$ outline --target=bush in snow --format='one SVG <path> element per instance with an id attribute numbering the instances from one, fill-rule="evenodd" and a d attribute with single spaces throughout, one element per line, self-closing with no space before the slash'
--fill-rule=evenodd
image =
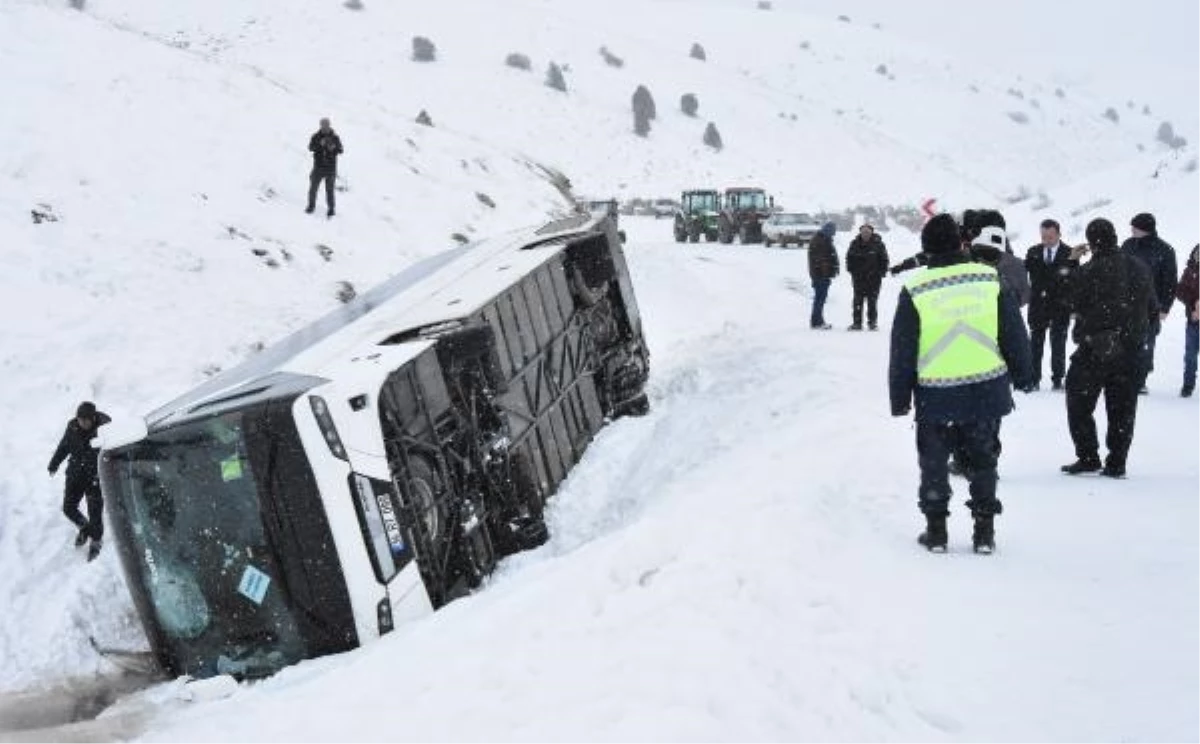
<path id="1" fill-rule="evenodd" d="M 464 245 L 470 242 L 470 239 L 466 235 L 456 232 L 451 234 L 451 239 L 460 245 Z"/>
<path id="2" fill-rule="evenodd" d="M 86 4 L 86 0 L 69 0 L 69 6 L 75 10 L 84 11 Z"/>
<path id="3" fill-rule="evenodd" d="M 698 110 L 698 99 L 692 92 L 682 95 L 680 103 L 681 110 L 685 115 L 693 117 L 695 116 Z"/>
<path id="4" fill-rule="evenodd" d="M 433 123 L 426 110 L 422 109 L 415 119 L 416 123 L 425 126 L 432 127 Z"/>
<path id="5" fill-rule="evenodd" d="M 1115 123 L 1119 123 L 1119 115 L 1115 108 L 1110 107 L 1104 112 L 1103 116 L 1108 119 Z"/>
<path id="6" fill-rule="evenodd" d="M 476 192 L 476 199 L 486 206 L 493 209 L 496 207 L 494 200 L 486 194 L 481 192 Z"/>
<path id="7" fill-rule="evenodd" d="M 723 141 L 714 123 L 709 122 L 703 134 L 703 140 L 704 144 L 716 150 L 720 151 L 723 147 Z"/>
<path id="8" fill-rule="evenodd" d="M 1184 165 L 1183 170 L 1186 173 L 1191 173 L 1196 172 L 1200 165 L 1197 158 L 1193 157 Z"/>
<path id="9" fill-rule="evenodd" d="M 412 60 L 419 62 L 431 62 L 436 60 L 436 48 L 432 41 L 425 37 L 417 36 L 412 39 Z"/>
<path id="10" fill-rule="evenodd" d="M 851 23 L 851 20 L 849 16 L 845 15 L 839 15 L 837 19 L 839 21 L 846 23 Z"/>
<path id="11" fill-rule="evenodd" d="M 561 92 L 567 92 L 567 85 L 561 67 L 552 61 L 548 66 L 545 84 L 550 87 Z"/>
<path id="12" fill-rule="evenodd" d="M 650 130 L 650 122 L 656 118 L 656 107 L 649 91 L 644 85 L 639 85 L 632 97 L 632 108 L 634 119 L 634 131 L 639 136 L 646 136 Z"/>
<path id="13" fill-rule="evenodd" d="M 1142 113 L 1147 116 L 1151 115 L 1151 110 L 1148 104 L 1147 104 L 1143 106 Z"/>
<path id="14" fill-rule="evenodd" d="M 1051 206 L 1052 201 L 1048 195 L 1043 191 L 1039 191 L 1037 194 L 1037 198 L 1035 202 L 1030 205 L 1031 210 L 1036 211 L 1044 210 Z"/>
<path id="15" fill-rule="evenodd" d="M 607 65 L 617 68 L 622 68 L 624 64 L 623 59 L 613 54 L 605 47 L 601 47 L 599 52 Z"/>
<path id="16" fill-rule="evenodd" d="M 887 76 L 888 74 L 888 69 L 886 65 L 881 63 L 875 68 L 875 72 L 880 75 Z"/>
<path id="17" fill-rule="evenodd" d="M 1172 149 L 1182 149 L 1186 144 L 1186 139 L 1176 135 L 1170 122 L 1164 121 L 1159 126 L 1156 137 L 1157 141 L 1168 146 Z"/>
<path id="18" fill-rule="evenodd" d="M 531 61 L 529 57 L 523 54 L 514 52 L 506 56 L 505 63 L 507 66 L 522 70 L 529 71 L 531 68 Z"/>
<path id="19" fill-rule="evenodd" d="M 1055 88 L 1055 96 L 1061 99 L 1065 99 L 1065 91 L 1061 88 Z"/>
<path id="20" fill-rule="evenodd" d="M 351 10 L 359 11 L 364 9 L 364 6 L 361 0 L 346 0 L 344 7 Z"/>
<path id="21" fill-rule="evenodd" d="M 1007 90 L 1007 94 L 1013 97 L 1024 100 L 1024 96 L 1023 92 L 1014 88 L 1010 88 Z"/>
<path id="22" fill-rule="evenodd" d="M 633 94 L 632 103 L 635 114 L 642 112 L 648 120 L 652 120 L 657 118 L 656 107 L 655 103 L 648 89 L 643 85 L 639 85 Z"/>
<path id="23" fill-rule="evenodd" d="M 772 10 L 773 6 L 771 0 L 758 0 L 757 5 L 758 10 Z"/>
<path id="24" fill-rule="evenodd" d="M 706 53 L 704 48 L 698 43 L 694 43 L 691 48 L 690 53 L 690 57 L 701 61 L 706 61 Z"/>
<path id="25" fill-rule="evenodd" d="M 355 288 L 351 282 L 342 280 L 336 285 L 335 296 L 341 303 L 346 304 L 353 300 L 357 295 Z"/>
<path id="26" fill-rule="evenodd" d="M 1007 116 L 1016 123 L 1021 124 L 1026 124 L 1029 122 L 1029 118 L 1024 112 L 1018 111 L 1012 111 L 1007 113 Z"/>

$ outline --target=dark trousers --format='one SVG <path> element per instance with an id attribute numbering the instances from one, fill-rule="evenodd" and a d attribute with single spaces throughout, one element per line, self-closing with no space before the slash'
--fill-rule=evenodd
<path id="1" fill-rule="evenodd" d="M 103 534 L 103 499 L 98 481 L 94 476 L 72 477 L 68 476 L 65 487 L 62 511 L 67 518 L 94 540 L 101 541 Z M 79 505 L 86 496 L 88 518 L 79 511 Z"/>
<path id="2" fill-rule="evenodd" d="M 1001 419 L 951 423 L 939 423 L 917 422 L 917 445 L 920 474 L 919 507 L 922 513 L 931 516 L 947 515 L 951 493 L 948 466 L 951 453 L 956 451 L 963 459 L 971 497 L 966 503 L 974 516 L 992 516 L 1002 513 L 1002 505 L 996 495 L 997 487 L 998 433 Z"/>
<path id="3" fill-rule="evenodd" d="M 317 192 L 321 182 L 324 181 L 325 185 L 326 200 L 328 211 L 333 212 L 335 208 L 335 191 L 336 171 L 331 171 L 314 169 L 310 175 L 310 187 L 308 195 L 308 209 L 311 210 L 315 208 Z"/>
<path id="4" fill-rule="evenodd" d="M 855 281 L 853 288 L 853 300 L 852 321 L 854 325 L 861 326 L 863 318 L 863 306 L 865 301 L 867 309 L 867 320 L 870 325 L 876 325 L 878 320 L 877 301 L 880 289 L 879 283 L 867 281 L 863 282 Z"/>
<path id="5" fill-rule="evenodd" d="M 1188 321 L 1185 332 L 1185 346 L 1183 387 L 1189 390 L 1194 389 L 1196 381 L 1198 355 L 1200 355 L 1200 323 L 1193 321 Z"/>
<path id="6" fill-rule="evenodd" d="M 825 325 L 823 310 L 827 299 L 828 293 L 831 283 L 831 279 L 817 279 L 812 279 L 813 293 L 813 300 L 811 318 L 811 325 L 814 327 Z"/>
<path id="7" fill-rule="evenodd" d="M 1040 382 L 1042 375 L 1042 366 L 1044 347 L 1048 331 L 1051 353 L 1051 378 L 1053 382 L 1061 382 L 1065 376 L 1066 362 L 1066 346 L 1069 328 L 1069 318 L 1051 320 L 1048 326 L 1030 327 L 1033 372 L 1034 374 L 1033 383 Z"/>
<path id="8" fill-rule="evenodd" d="M 1103 365 L 1089 355 L 1080 352 L 1073 356 L 1066 380 L 1068 422 L 1077 457 L 1082 460 L 1099 460 L 1099 450 L 1097 430 L 1094 413 L 1099 397 L 1103 392 L 1108 423 L 1106 438 L 1109 465 L 1124 467 L 1133 436 L 1136 416 L 1141 363 L 1133 351 L 1124 357 Z"/>
<path id="9" fill-rule="evenodd" d="M 1140 363 L 1135 381 L 1135 392 L 1146 386 L 1146 381 L 1149 375 L 1154 369 L 1154 357 L 1157 337 L 1161 329 L 1160 323 L 1156 320 L 1149 324 L 1141 349 Z"/>

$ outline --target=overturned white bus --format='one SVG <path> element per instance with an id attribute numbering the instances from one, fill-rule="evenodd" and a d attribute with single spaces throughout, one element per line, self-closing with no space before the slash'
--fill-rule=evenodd
<path id="1" fill-rule="evenodd" d="M 350 649 L 390 631 L 398 621 L 431 611 L 477 586 L 502 556 L 546 541 L 543 506 L 608 419 L 647 410 L 648 354 L 621 244 L 609 219 L 581 216 L 440 254 L 407 270 L 320 320 L 148 415 L 144 439 L 101 451 L 101 481 L 125 577 L 157 660 L 169 674 L 257 677 L 306 658 Z"/>

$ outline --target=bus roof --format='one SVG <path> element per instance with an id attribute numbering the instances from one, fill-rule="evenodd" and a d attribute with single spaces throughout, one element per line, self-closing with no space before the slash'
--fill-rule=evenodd
<path id="1" fill-rule="evenodd" d="M 469 317 L 510 286 L 548 260 L 570 238 L 595 231 L 606 216 L 582 214 L 561 219 L 537 228 L 525 228 L 427 257 L 310 324 L 294 332 L 232 368 L 217 375 L 147 415 L 147 426 L 153 430 L 187 417 L 200 408 L 243 396 L 270 397 L 270 388 L 293 391 L 299 380 L 308 380 L 311 388 L 326 378 L 330 371 L 356 355 L 384 354 L 390 367 L 396 368 L 430 346 L 420 339 L 400 344 L 382 344 L 400 332 Z"/>

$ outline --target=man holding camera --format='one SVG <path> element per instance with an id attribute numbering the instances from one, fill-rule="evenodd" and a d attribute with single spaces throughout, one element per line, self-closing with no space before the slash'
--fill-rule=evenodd
<path id="1" fill-rule="evenodd" d="M 1070 288 L 1071 308 L 1075 318 L 1074 333 L 1077 349 L 1072 355 L 1065 382 L 1069 428 L 1077 460 L 1061 468 L 1069 475 L 1097 472 L 1112 478 L 1125 478 L 1127 455 L 1133 438 L 1138 398 L 1138 388 L 1143 370 L 1141 355 L 1148 328 L 1159 316 L 1159 306 L 1150 272 L 1142 261 L 1119 249 L 1116 231 L 1111 221 L 1096 218 L 1086 227 L 1087 244 L 1073 249 L 1070 258 L 1077 261 L 1090 251 L 1092 258 L 1075 272 Z M 1102 393 L 1105 399 L 1108 424 L 1106 439 L 1108 454 L 1104 463 L 1100 458 L 1094 410 Z"/>
<path id="2" fill-rule="evenodd" d="M 313 154 L 313 168 L 310 175 L 310 186 L 306 213 L 312 213 L 315 208 L 316 197 L 319 186 L 324 180 L 327 205 L 327 218 L 335 215 L 335 184 L 337 172 L 337 157 L 343 153 L 342 143 L 336 132 L 332 129 L 328 118 L 321 118 L 319 130 L 310 137 L 309 149 Z"/>

